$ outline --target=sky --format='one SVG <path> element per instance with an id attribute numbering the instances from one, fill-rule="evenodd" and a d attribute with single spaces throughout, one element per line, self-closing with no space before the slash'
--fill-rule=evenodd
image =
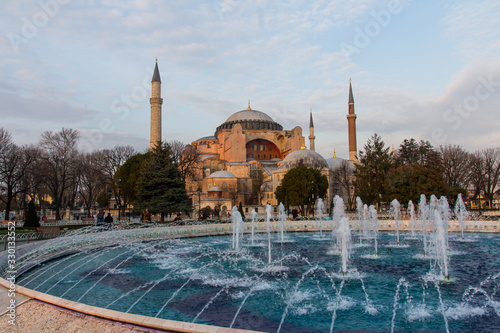
<path id="1" fill-rule="evenodd" d="M 317 151 L 327 159 L 335 151 L 338 157 L 348 158 L 347 121 L 349 79 L 352 83 L 357 119 L 357 143 L 360 151 L 374 133 L 378 133 L 387 145 L 397 148 L 404 139 L 429 140 L 433 145 L 458 144 L 471 151 L 500 146 L 500 2 L 496 0 L 397 0 L 381 1 L 367 0 L 287 1 L 245 0 L 171 1 L 149 0 L 39 0 L 2 0 L 0 8 L 0 126 L 9 131 L 17 145 L 36 144 L 43 132 L 71 128 L 80 131 L 80 149 L 89 151 L 121 145 L 131 145 L 141 152 L 149 147 L 151 78 L 157 58 L 162 81 L 162 139 L 188 143 L 210 134 L 232 114 L 246 108 L 249 100 L 252 108 L 266 113 L 286 129 L 301 126 L 308 146 L 309 110 L 313 113 Z"/>

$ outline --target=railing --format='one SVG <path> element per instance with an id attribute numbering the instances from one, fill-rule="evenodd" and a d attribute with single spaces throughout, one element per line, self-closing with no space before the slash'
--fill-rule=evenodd
<path id="1" fill-rule="evenodd" d="M 42 243 L 30 252 L 16 258 L 16 267 L 20 268 L 31 262 L 38 262 L 52 257 L 84 248 L 88 248 L 131 243 L 138 241 L 168 238 L 178 238 L 222 234 L 231 234 L 233 224 L 225 223 L 192 224 L 201 222 L 196 220 L 189 220 L 183 225 L 148 223 L 141 223 L 137 221 L 127 221 L 116 222 L 109 231 L 106 226 L 101 227 L 87 226 L 77 229 L 67 230 L 57 234 L 59 236 Z M 466 221 L 464 229 L 468 232 L 500 232 L 500 221 Z M 285 229 L 291 231 L 314 231 L 319 229 L 319 221 L 311 219 L 299 221 L 287 221 Z M 38 240 L 42 237 L 53 237 L 57 235 L 41 234 L 37 232 L 16 233 L 16 241 L 25 241 Z M 386 231 L 395 230 L 395 221 L 384 220 L 379 223 L 379 231 Z M 254 225 L 256 232 L 264 232 L 268 229 L 266 223 L 258 222 Z M 457 232 L 461 229 L 457 221 L 449 221 L 449 230 Z M 410 220 L 404 220 L 399 222 L 401 231 L 410 229 Z M 0 275 L 4 275 L 7 269 L 5 263 L 0 263 Z M 273 221 L 271 227 L 274 232 L 279 229 L 279 221 Z M 354 231 L 358 228 L 357 221 L 353 220 L 349 224 Z M 324 231 L 331 230 L 331 223 L 323 223 Z M 244 233 L 250 232 L 251 223 L 247 222 Z M 1 235 L 0 240 L 6 243 L 8 235 Z M 416 232 L 421 226 L 417 223 L 414 228 Z"/>

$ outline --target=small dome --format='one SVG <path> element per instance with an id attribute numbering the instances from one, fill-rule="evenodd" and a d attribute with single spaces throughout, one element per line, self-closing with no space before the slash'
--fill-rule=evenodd
<path id="1" fill-rule="evenodd" d="M 308 149 L 301 149 L 293 152 L 286 156 L 280 165 L 278 169 L 281 170 L 289 170 L 302 164 L 304 166 L 309 168 L 320 169 L 328 168 L 329 167 L 326 161 L 319 153 L 312 151 Z"/>
<path id="2" fill-rule="evenodd" d="M 206 178 L 236 178 L 236 176 L 230 172 L 226 171 L 218 171 L 213 173 L 209 176 Z"/>
<path id="3" fill-rule="evenodd" d="M 209 192 L 222 192 L 220 188 L 216 186 L 211 187 L 208 191 Z"/>
<path id="4" fill-rule="evenodd" d="M 335 169 L 339 167 L 343 161 L 347 161 L 346 160 L 338 157 L 333 157 L 326 159 L 326 161 L 330 169 Z M 349 166 L 353 168 L 352 164 L 349 163 Z"/>
<path id="5" fill-rule="evenodd" d="M 206 155 L 202 156 L 199 160 L 201 161 L 204 161 L 208 159 L 219 159 L 215 156 L 211 155 Z"/>
<path id="6" fill-rule="evenodd" d="M 264 182 L 260 187 L 261 192 L 267 192 L 272 191 L 272 181 L 266 181 L 268 182 Z"/>

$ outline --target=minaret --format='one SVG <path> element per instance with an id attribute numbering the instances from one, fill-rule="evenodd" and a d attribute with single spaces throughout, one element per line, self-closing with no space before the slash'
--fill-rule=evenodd
<path id="1" fill-rule="evenodd" d="M 310 123 L 309 128 L 310 134 L 308 138 L 309 138 L 310 142 L 310 149 L 311 151 L 315 151 L 315 144 L 314 140 L 315 140 L 314 132 L 314 128 L 312 114 L 312 108 L 310 111 Z"/>
<path id="2" fill-rule="evenodd" d="M 356 131 L 356 119 L 357 117 L 355 113 L 354 106 L 354 100 L 352 90 L 351 81 L 350 79 L 349 88 L 348 114 L 347 116 L 348 124 L 348 129 L 349 151 L 349 162 L 352 164 L 357 164 L 358 162 L 357 154 Z"/>
<path id="3" fill-rule="evenodd" d="M 152 80 L 152 97 L 150 98 L 151 110 L 151 121 L 150 144 L 150 150 L 153 150 L 156 146 L 161 145 L 161 116 L 162 104 L 163 100 L 161 97 L 161 81 L 158 66 L 157 59 Z"/>

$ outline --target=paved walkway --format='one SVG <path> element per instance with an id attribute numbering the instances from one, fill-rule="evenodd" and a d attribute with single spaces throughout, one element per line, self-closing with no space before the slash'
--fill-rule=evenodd
<path id="1" fill-rule="evenodd" d="M 15 295 L 16 304 L 15 313 L 15 326 L 9 323 L 10 317 L 7 308 L 12 298 L 8 296 L 9 290 L 0 285 L 0 332 L 11 333 L 46 332 L 53 332 L 78 333 L 82 332 L 95 333 L 113 333 L 124 332 L 128 333 L 145 332 L 165 332 L 156 330 L 144 328 L 104 319 L 99 318 L 68 310 L 32 299 L 26 296 L 19 294 Z"/>

